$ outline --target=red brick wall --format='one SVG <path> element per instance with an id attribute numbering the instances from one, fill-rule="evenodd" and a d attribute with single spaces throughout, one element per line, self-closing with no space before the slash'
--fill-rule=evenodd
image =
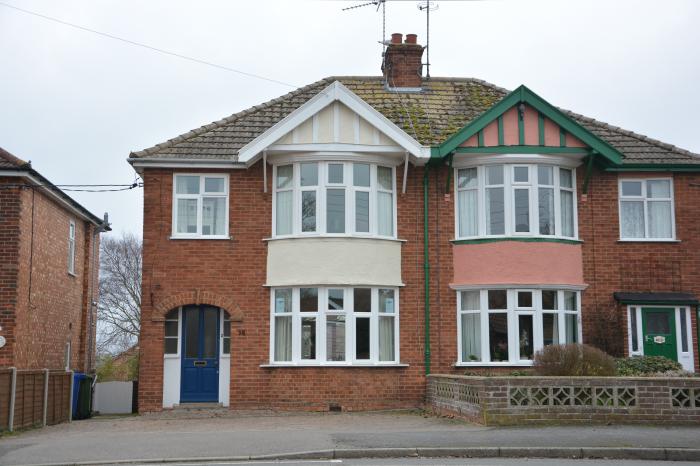
<path id="1" fill-rule="evenodd" d="M 17 183 L 15 179 L 0 179 L 0 255 L 2 259 L 0 266 L 0 328 L 0 333 L 6 340 L 6 346 L 0 349 L 0 367 L 12 366 L 16 332 L 15 327 L 16 321 L 15 312 L 18 302 L 17 283 L 19 272 L 19 239 L 20 189 L 7 186 Z"/>
<path id="2" fill-rule="evenodd" d="M 61 369 L 65 367 L 65 344 L 70 341 L 72 350 L 71 369 L 85 371 L 88 357 L 86 352 L 88 291 L 88 270 L 91 258 L 97 261 L 98 255 L 92 256 L 92 237 L 90 224 L 79 218 L 40 190 L 27 188 L 18 191 L 15 197 L 18 208 L 18 219 L 16 227 L 2 225 L 4 235 L 16 235 L 19 261 L 15 289 L 15 304 L 6 310 L 14 316 L 15 324 L 12 330 L 14 340 L 11 349 L 0 349 L 0 360 L 2 365 L 12 365 L 24 369 L 44 368 Z M 68 239 L 70 218 L 76 223 L 75 275 L 68 274 Z M 98 290 L 97 282 L 93 281 L 93 292 L 96 300 Z M 92 267 L 94 281 L 97 277 L 97 267 Z M 3 325 L 2 335 L 8 336 Z M 18 183 L 18 177 L 9 182 Z M 94 334 L 95 320 L 91 322 Z M 0 196 L 6 192 L 0 189 Z"/>

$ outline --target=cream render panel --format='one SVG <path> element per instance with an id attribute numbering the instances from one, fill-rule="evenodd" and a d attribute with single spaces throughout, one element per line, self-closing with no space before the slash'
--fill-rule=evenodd
<path id="1" fill-rule="evenodd" d="M 364 238 L 327 238 L 294 238 L 268 241 L 267 270 L 266 286 L 329 285 L 402 286 L 401 273 L 401 241 Z"/>

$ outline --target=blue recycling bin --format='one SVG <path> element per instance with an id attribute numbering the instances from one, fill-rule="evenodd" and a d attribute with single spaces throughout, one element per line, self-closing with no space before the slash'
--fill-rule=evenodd
<path id="1" fill-rule="evenodd" d="M 73 376 L 74 378 L 73 383 L 72 404 L 72 408 L 73 420 L 78 412 L 78 407 L 80 388 L 80 382 L 87 376 L 83 373 L 75 372 Z"/>
<path id="2" fill-rule="evenodd" d="M 85 419 L 91 417 L 92 403 L 92 377 L 85 374 L 76 372 L 74 373 L 72 407 L 72 419 L 74 420 Z"/>

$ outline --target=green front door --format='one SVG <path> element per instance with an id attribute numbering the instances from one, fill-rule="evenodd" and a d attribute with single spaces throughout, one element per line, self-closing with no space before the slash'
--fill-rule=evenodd
<path id="1" fill-rule="evenodd" d="M 672 360 L 677 361 L 678 359 L 676 343 L 675 316 L 675 309 L 661 308 L 642 308 L 642 315 L 644 346 L 644 355 L 651 356 L 664 356 Z"/>

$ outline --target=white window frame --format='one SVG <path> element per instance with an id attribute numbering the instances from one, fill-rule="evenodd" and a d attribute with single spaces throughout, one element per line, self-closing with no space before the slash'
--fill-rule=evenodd
<path id="1" fill-rule="evenodd" d="M 618 180 L 618 214 L 619 240 L 625 242 L 676 242 L 676 229 L 675 206 L 674 181 L 673 177 L 620 177 Z M 655 238 L 649 236 L 649 225 L 647 203 L 655 201 L 671 202 L 671 237 L 667 238 Z M 643 202 L 644 228 L 644 238 L 627 238 L 622 236 L 622 204 L 625 200 Z M 650 201 L 646 196 L 648 183 L 650 181 L 668 181 L 670 186 L 670 198 L 655 198 Z M 623 196 L 622 187 L 622 182 L 641 182 L 642 190 L 640 196 Z"/>
<path id="2" fill-rule="evenodd" d="M 533 355 L 544 347 L 543 340 L 543 314 L 555 314 L 558 320 L 559 342 L 566 342 L 565 315 L 577 315 L 577 341 L 582 343 L 581 308 L 581 290 L 565 289 L 556 286 L 536 288 L 499 287 L 479 286 L 457 290 L 457 361 L 456 366 L 532 366 L 534 361 L 520 359 L 519 336 L 519 315 L 533 315 Z M 507 361 L 490 361 L 490 353 L 488 329 L 488 320 L 489 314 L 507 314 L 508 324 L 508 350 L 509 356 Z M 463 361 L 462 356 L 462 331 L 461 322 L 463 314 L 480 314 L 481 361 Z M 507 296 L 507 306 L 505 310 L 488 310 L 488 290 L 506 290 Z M 462 310 L 462 291 L 479 291 L 480 310 Z M 557 310 L 542 310 L 542 294 L 543 290 L 557 291 Z M 518 308 L 517 303 L 517 292 L 532 292 L 532 308 Z M 565 310 L 564 300 L 565 292 L 571 292 L 576 294 L 576 310 Z"/>
<path id="3" fill-rule="evenodd" d="M 75 266 L 76 244 L 76 225 L 75 221 L 71 219 L 69 222 L 68 249 L 68 273 L 75 276 Z"/>
<path id="4" fill-rule="evenodd" d="M 163 331 L 164 333 L 163 352 L 165 359 L 176 359 L 180 358 L 181 347 L 182 337 L 182 307 L 178 307 L 177 312 L 177 317 L 174 319 L 168 319 L 166 314 L 165 322 L 172 321 L 177 321 L 177 336 L 175 337 L 169 336 L 171 337 L 165 337 L 165 327 Z M 165 353 L 165 339 L 167 338 L 172 339 L 176 339 L 177 342 L 176 347 L 176 353 Z"/>
<path id="5" fill-rule="evenodd" d="M 321 287 L 309 285 L 310 286 L 280 287 L 274 287 L 270 289 L 270 327 L 269 366 L 338 366 L 342 367 L 395 366 L 400 365 L 399 302 L 399 289 L 392 286 L 383 287 L 379 286 L 366 287 L 328 286 Z M 275 361 L 275 317 L 282 314 L 275 312 L 275 289 L 292 289 L 292 354 L 291 361 Z M 345 361 L 328 361 L 326 353 L 326 315 L 344 315 L 346 319 L 345 340 Z M 394 361 L 379 361 L 379 316 L 392 316 L 394 320 Z M 316 359 L 301 359 L 301 319 L 305 317 L 316 317 Z M 370 319 L 370 358 L 366 360 L 360 360 L 356 359 L 355 319 L 365 317 Z M 313 313 L 300 312 L 300 288 L 318 288 L 318 311 Z M 371 288 L 371 313 L 354 313 L 353 288 Z M 394 291 L 394 313 L 379 313 L 378 289 L 389 289 Z M 328 295 L 328 289 L 344 289 L 344 311 L 327 311 Z M 289 312 L 282 315 L 289 316 Z"/>
<path id="6" fill-rule="evenodd" d="M 327 159 L 322 161 L 312 160 L 281 162 L 273 166 L 273 180 L 274 192 L 272 204 L 272 238 L 317 237 L 357 237 L 391 239 L 397 239 L 397 206 L 396 183 L 396 168 L 393 164 L 370 161 L 358 160 L 354 162 Z M 277 235 L 277 191 L 288 191 L 289 188 L 277 190 L 277 167 L 293 165 L 292 212 L 292 234 Z M 377 171 L 378 166 L 389 168 L 392 173 L 392 235 L 379 235 L 378 230 L 378 192 L 389 192 L 378 188 Z M 327 196 L 327 189 L 345 189 L 345 233 L 327 233 L 327 220 L 326 216 Z M 302 232 L 301 223 L 301 191 L 316 190 L 316 232 Z M 355 195 L 357 191 L 369 192 L 369 232 L 357 232 L 355 218 Z M 301 186 L 300 165 L 304 163 L 318 163 L 318 185 L 314 187 Z M 355 187 L 353 183 L 353 163 L 370 165 L 370 187 Z M 328 167 L 332 164 L 343 164 L 343 183 L 328 183 Z"/>
<path id="7" fill-rule="evenodd" d="M 172 200 L 172 226 L 171 239 L 229 239 L 229 202 L 230 200 L 229 175 L 224 173 L 173 173 Z M 225 198 L 224 221 L 224 234 L 220 235 L 203 235 L 202 232 L 203 221 L 202 217 L 203 213 L 203 198 Z M 177 213 L 178 199 L 197 199 L 197 233 L 177 233 Z M 187 176 L 199 177 L 199 181 L 200 185 L 198 194 L 176 194 L 177 182 L 177 178 Z M 222 178 L 224 181 L 224 193 L 204 193 L 205 178 Z"/>
<path id="8" fill-rule="evenodd" d="M 504 161 L 498 163 L 466 164 L 454 168 L 454 192 L 456 193 L 454 205 L 455 219 L 455 240 L 464 240 L 490 238 L 531 237 L 578 241 L 578 220 L 576 192 L 576 171 L 574 167 L 558 164 L 554 162 L 530 163 L 523 163 L 512 161 Z M 490 185 L 496 187 L 504 187 L 504 234 L 493 235 L 487 234 L 486 201 L 486 171 L 488 166 L 502 166 L 504 170 L 504 180 L 503 185 Z M 459 225 L 459 192 L 470 189 L 459 189 L 459 169 L 477 168 L 477 234 L 472 236 L 461 236 Z M 539 189 L 538 166 L 548 166 L 552 167 L 554 185 L 543 185 L 543 187 L 554 189 L 554 205 L 555 235 L 549 235 L 539 234 Z M 529 232 L 516 232 L 514 198 L 516 189 L 527 189 L 529 194 Z M 573 192 L 573 236 L 563 236 L 561 220 L 561 191 Z M 529 178 L 527 182 L 514 182 L 514 167 L 528 167 Z M 572 188 L 562 187 L 560 183 L 560 169 L 570 170 L 572 178 Z"/>

